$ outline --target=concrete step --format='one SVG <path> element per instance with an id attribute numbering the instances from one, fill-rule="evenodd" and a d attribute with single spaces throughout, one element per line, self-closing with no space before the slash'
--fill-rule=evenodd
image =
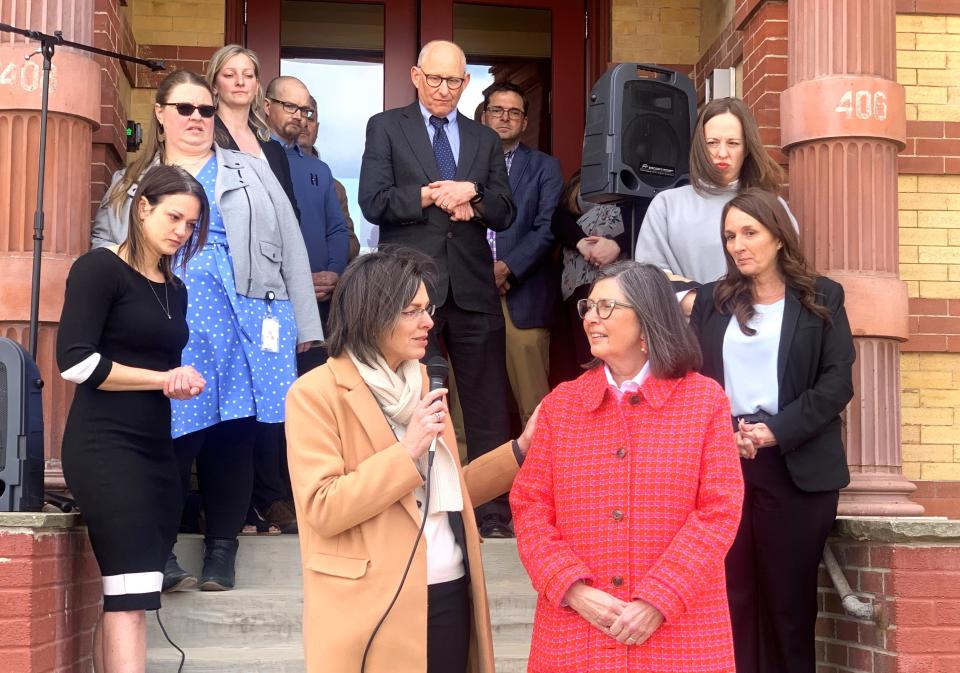
<path id="1" fill-rule="evenodd" d="M 305 668 L 302 649 L 299 645 L 267 646 L 250 645 L 246 647 L 226 646 L 215 646 L 183 648 L 187 657 L 182 673 L 305 673 Z M 164 643 L 165 647 L 150 647 L 147 653 L 147 673 L 176 673 L 179 665 L 181 654 L 168 644 Z"/>
<path id="2" fill-rule="evenodd" d="M 295 535 L 281 535 L 271 536 L 260 535 L 256 536 L 240 536 L 240 545 L 238 550 L 236 568 L 236 587 L 302 588 L 302 572 L 300 560 L 299 538 Z M 174 549 L 182 568 L 199 577 L 202 570 L 203 558 L 203 537 L 199 535 L 180 535 Z"/>
<path id="3" fill-rule="evenodd" d="M 170 638 L 187 652 L 186 673 L 303 673 L 302 650 L 302 582 L 298 537 L 284 536 L 242 536 L 237 561 L 237 588 L 227 592 L 188 591 L 164 595 L 161 616 Z M 497 673 L 524 673 L 526 669 L 536 596 L 518 557 L 515 540 L 488 540 L 481 546 L 491 613 Z M 148 673 L 175 673 L 180 656 L 167 642 L 151 614 L 148 618 Z M 203 545 L 201 535 L 181 535 L 175 550 L 183 568 L 199 575 L 202 564 Z"/>
<path id="4" fill-rule="evenodd" d="M 187 657 L 182 673 L 304 673 L 305 669 L 301 647 L 287 646 L 253 647 L 216 646 L 183 648 Z M 529 643 L 509 643 L 494 644 L 496 673 L 526 673 L 527 661 L 529 653 Z M 166 642 L 164 647 L 155 647 L 148 650 L 147 663 L 147 673 L 176 673 L 180 660 L 180 654 Z"/>
<path id="5" fill-rule="evenodd" d="M 514 642 L 498 643 L 495 637 L 494 644 L 495 666 L 496 673 L 526 673 L 529 654 L 529 639 L 525 642 Z"/>
<path id="6" fill-rule="evenodd" d="M 168 634 L 178 645 L 193 647 L 211 643 L 244 645 L 251 642 L 301 645 L 303 592 L 297 589 L 270 590 L 248 586 L 224 592 L 189 591 L 166 594 L 162 597 L 163 606 L 160 615 Z M 155 619 L 148 620 L 148 647 L 166 642 Z"/>

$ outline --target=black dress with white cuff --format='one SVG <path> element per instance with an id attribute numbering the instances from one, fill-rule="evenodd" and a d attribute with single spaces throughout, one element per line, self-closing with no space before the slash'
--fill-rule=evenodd
<path id="1" fill-rule="evenodd" d="M 162 372 L 180 365 L 181 352 L 188 339 L 186 288 L 178 281 L 159 283 L 148 280 L 109 249 L 99 248 L 80 257 L 70 270 L 57 341 L 57 358 L 62 377 L 77 384 L 61 445 L 64 477 L 82 513 L 102 575 L 105 611 L 159 609 L 164 562 L 176 538 L 182 507 L 181 489 L 170 431 L 170 402 L 161 391 L 110 391 L 98 389 L 110 373 L 113 363 Z"/>

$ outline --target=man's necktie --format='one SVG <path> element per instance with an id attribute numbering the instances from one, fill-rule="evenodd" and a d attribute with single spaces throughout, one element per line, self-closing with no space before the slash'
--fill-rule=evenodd
<path id="1" fill-rule="evenodd" d="M 440 118 L 432 115 L 429 120 L 430 124 L 434 127 L 435 131 L 433 142 L 433 149 L 438 170 L 441 180 L 453 180 L 456 174 L 456 162 L 447 136 L 443 127 L 448 123 L 448 118 Z"/>

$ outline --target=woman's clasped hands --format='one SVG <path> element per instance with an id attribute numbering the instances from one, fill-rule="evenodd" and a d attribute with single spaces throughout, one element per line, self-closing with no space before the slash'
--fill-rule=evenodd
<path id="1" fill-rule="evenodd" d="M 743 458 L 750 459 L 754 459 L 759 449 L 769 446 L 773 446 L 777 444 L 777 440 L 773 433 L 765 423 L 748 423 L 739 418 L 738 423 L 739 430 L 735 433 L 735 439 L 739 454 Z"/>
<path id="2" fill-rule="evenodd" d="M 621 643 L 628 645 L 639 645 L 646 641 L 659 627 L 663 621 L 663 616 L 655 607 L 639 599 L 628 602 L 623 601 L 608 593 L 590 586 L 582 582 L 577 582 L 569 588 L 564 598 L 564 602 L 600 631 Z"/>
<path id="3" fill-rule="evenodd" d="M 170 399 L 181 400 L 188 400 L 202 393 L 206 386 L 206 382 L 202 375 L 189 364 L 166 371 L 163 389 L 164 395 Z"/>
<path id="4" fill-rule="evenodd" d="M 588 236 L 577 242 L 577 248 L 586 261 L 597 267 L 602 267 L 610 264 L 618 259 L 620 254 L 620 247 L 614 240 L 599 236 Z"/>

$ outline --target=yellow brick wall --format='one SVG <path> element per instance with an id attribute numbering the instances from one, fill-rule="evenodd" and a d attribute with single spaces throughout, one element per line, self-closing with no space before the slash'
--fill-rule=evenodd
<path id="1" fill-rule="evenodd" d="M 902 407 L 902 453 L 904 474 L 909 480 L 960 481 L 960 354 L 934 353 L 905 353 L 901 355 Z"/>
<path id="2" fill-rule="evenodd" d="M 960 121 L 960 17 L 908 15 L 900 15 L 897 19 L 897 53 L 898 81 L 906 88 L 907 120 L 936 121 Z"/>
<path id="3" fill-rule="evenodd" d="M 701 0 L 612 0 L 611 12 L 612 16 L 612 62 L 629 62 L 694 65 L 699 58 L 700 44 Z"/>
<path id="4" fill-rule="evenodd" d="M 901 357 L 902 447 L 904 475 L 911 480 L 960 481 L 960 353 L 903 353 Z M 960 176 L 900 175 L 899 183 L 900 270 L 911 298 L 934 299 L 960 299 Z M 960 121 L 960 17 L 902 15 L 897 18 L 897 78 L 906 89 L 907 119 L 919 121 Z"/>
<path id="5" fill-rule="evenodd" d="M 141 44 L 218 47 L 223 45 L 224 35 L 225 7 L 224 0 L 135 0 L 132 4 L 132 27 L 136 41 Z"/>

